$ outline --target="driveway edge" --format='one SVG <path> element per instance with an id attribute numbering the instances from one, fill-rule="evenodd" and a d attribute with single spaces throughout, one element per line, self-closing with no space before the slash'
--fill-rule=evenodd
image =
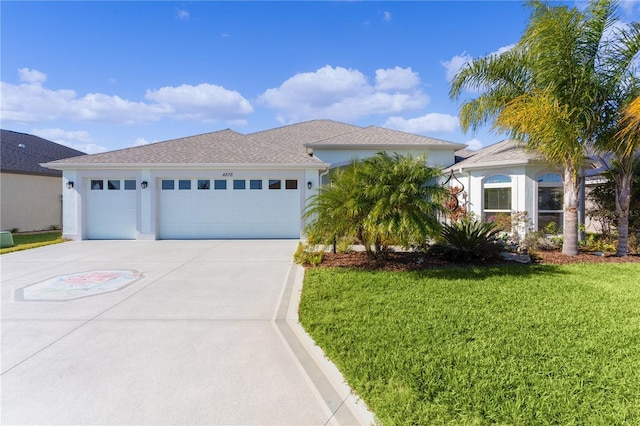
<path id="1" fill-rule="evenodd" d="M 375 417 L 368 409 L 364 403 L 349 387 L 338 369 L 326 356 L 323 351 L 304 330 L 299 321 L 298 310 L 302 291 L 304 275 L 304 268 L 292 262 L 290 267 L 280 302 L 275 314 L 274 322 L 277 329 L 297 360 L 328 409 L 332 414 L 327 423 L 336 423 L 340 425 L 376 425 Z"/>

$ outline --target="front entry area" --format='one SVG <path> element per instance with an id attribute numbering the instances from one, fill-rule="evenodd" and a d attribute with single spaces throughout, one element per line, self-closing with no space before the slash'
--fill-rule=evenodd
<path id="1" fill-rule="evenodd" d="M 170 179 L 159 179 L 156 184 L 159 202 L 158 211 L 159 218 L 158 229 L 159 239 L 208 239 L 231 238 L 299 238 L 300 234 L 301 207 L 299 183 L 297 179 L 260 178 L 252 179 Z"/>

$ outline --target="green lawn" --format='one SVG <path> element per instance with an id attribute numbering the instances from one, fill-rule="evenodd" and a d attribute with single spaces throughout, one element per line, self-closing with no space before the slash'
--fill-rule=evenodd
<path id="1" fill-rule="evenodd" d="M 582 265 L 560 266 L 524 266 L 481 268 L 452 268 L 411 273 L 369 272 L 335 269 L 307 269 L 300 310 L 301 323 L 342 372 L 347 381 L 369 406 L 383 425 L 493 424 L 524 425 L 603 425 L 640 424 L 640 266 L 630 264 Z"/>
<path id="2" fill-rule="evenodd" d="M 14 247 L 11 247 L 0 249 L 0 254 L 3 254 L 17 251 L 29 249 L 46 245 L 54 244 L 63 242 L 60 231 L 52 231 L 52 232 L 29 234 L 13 234 Z"/>

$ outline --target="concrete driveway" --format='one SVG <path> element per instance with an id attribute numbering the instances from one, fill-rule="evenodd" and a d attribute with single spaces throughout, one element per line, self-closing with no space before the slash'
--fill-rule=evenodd
<path id="1" fill-rule="evenodd" d="M 160 424 L 291 425 L 368 424 L 374 419 L 351 393 L 340 375 L 297 324 L 297 308 L 303 271 L 290 261 L 298 242 L 293 240 L 209 241 L 92 241 L 70 242 L 1 256 L 2 305 L 1 424 Z"/>

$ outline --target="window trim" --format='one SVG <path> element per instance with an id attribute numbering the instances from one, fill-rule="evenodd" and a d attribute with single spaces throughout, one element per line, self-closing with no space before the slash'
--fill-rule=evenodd
<path id="1" fill-rule="evenodd" d="M 514 192 L 513 188 L 514 180 L 511 175 L 504 173 L 495 173 L 482 179 L 482 212 L 481 216 L 485 221 L 488 215 L 496 215 L 502 213 L 511 215 L 513 208 L 513 196 Z M 509 209 L 487 209 L 486 204 L 486 189 L 509 189 Z M 497 177 L 504 177 L 508 179 L 508 181 L 495 182 L 491 182 L 492 179 Z"/>
<path id="2" fill-rule="evenodd" d="M 233 190 L 246 190 L 246 179 L 234 179 L 233 182 L 232 186 Z"/>
<path id="3" fill-rule="evenodd" d="M 285 182 L 285 190 L 297 190 L 298 188 L 298 180 L 296 179 L 286 179 Z M 294 187 L 290 187 L 290 185 L 291 183 L 295 184 Z"/>
<path id="4" fill-rule="evenodd" d="M 90 189 L 93 190 L 104 190 L 104 179 L 91 179 L 90 184 Z"/>
<path id="5" fill-rule="evenodd" d="M 536 229 L 540 231 L 545 228 L 540 226 L 540 214 L 559 214 L 560 218 L 560 223 L 557 224 L 558 231 L 564 227 L 564 193 L 563 178 L 562 174 L 556 171 L 545 171 L 538 174 L 535 179 L 536 185 L 535 193 L 536 195 L 536 216 L 535 220 L 536 224 Z M 561 188 L 562 198 L 559 210 L 540 209 L 540 188 Z M 549 175 L 558 175 L 561 181 L 540 181 L 543 177 Z"/>
<path id="6" fill-rule="evenodd" d="M 280 179 L 269 179 L 268 188 L 270 190 L 281 190 L 282 188 L 282 180 Z"/>
<path id="7" fill-rule="evenodd" d="M 262 190 L 263 188 L 263 180 L 261 179 L 250 179 L 249 182 L 249 189 L 252 190 Z M 256 187 L 254 187 L 254 184 L 256 184 Z"/>
<path id="8" fill-rule="evenodd" d="M 175 190 L 175 180 L 173 179 L 162 179 L 161 182 L 161 190 Z M 167 184 L 165 188 L 165 183 Z"/>

